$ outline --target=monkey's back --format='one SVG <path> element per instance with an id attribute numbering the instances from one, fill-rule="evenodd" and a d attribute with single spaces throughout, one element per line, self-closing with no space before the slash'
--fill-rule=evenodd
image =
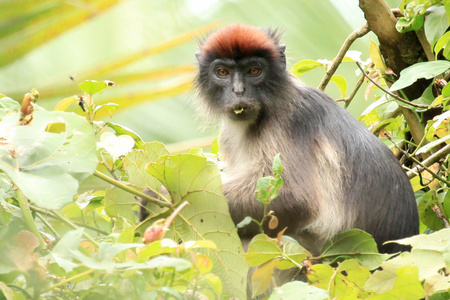
<path id="1" fill-rule="evenodd" d="M 397 239 L 417 234 L 419 225 L 416 201 L 409 180 L 391 150 L 362 125 L 344 109 L 338 105 L 329 97 L 316 89 L 302 86 L 299 90 L 301 94 L 301 104 L 291 125 L 293 132 L 292 138 L 303 145 L 308 149 L 296 148 L 300 151 L 310 151 L 319 164 L 311 167 L 317 170 L 324 186 L 321 208 L 317 222 L 309 226 L 313 231 L 317 228 L 324 226 L 322 218 L 334 218 L 330 225 L 324 227 L 336 226 L 360 228 L 372 234 L 379 245 L 381 252 L 392 252 L 402 248 L 394 244 L 381 245 L 384 241 Z M 311 131 L 306 134 L 313 136 L 313 140 L 305 140 L 305 134 L 294 128 L 306 128 Z M 305 119 L 315 123 L 315 125 L 304 124 Z"/>
<path id="2" fill-rule="evenodd" d="M 270 114 L 264 114 L 256 125 L 245 131 L 246 126 L 238 122 L 224 121 L 221 132 L 221 150 L 227 163 L 224 174 L 224 193 L 229 202 L 231 216 L 236 224 L 248 216 L 260 220 L 262 216 L 262 205 L 256 202 L 254 195 L 257 178 L 270 175 L 272 159 L 276 153 L 280 153 L 284 170 L 282 176 L 285 181 L 278 198 L 273 201 L 269 207 L 278 216 L 280 224 L 275 230 L 264 229 L 269 235 L 275 236 L 281 228 L 288 227 L 286 234 L 294 237 L 304 246 L 314 253 L 318 253 L 325 242 L 339 232 L 352 228 L 358 228 L 366 231 L 373 235 L 382 252 L 393 252 L 403 249 L 395 244 L 381 246 L 383 242 L 418 234 L 418 214 L 414 195 L 408 179 L 393 153 L 378 139 L 345 110 L 324 93 L 296 82 L 293 86 L 297 95 L 294 99 L 286 99 L 289 103 L 291 114 L 288 118 L 277 116 L 277 111 Z M 242 238 L 250 238 L 258 233 L 258 227 L 252 224 L 238 231 Z M 293 94 L 292 89 L 285 94 Z"/>

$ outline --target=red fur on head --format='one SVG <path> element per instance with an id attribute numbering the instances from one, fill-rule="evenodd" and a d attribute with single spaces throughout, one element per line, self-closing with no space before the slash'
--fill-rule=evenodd
<path id="1" fill-rule="evenodd" d="M 210 35 L 205 41 L 201 48 L 203 53 L 207 55 L 213 55 L 217 57 L 224 58 L 236 59 L 265 54 L 275 58 L 278 53 L 275 40 L 266 32 L 256 27 L 234 24 L 223 28 Z"/>

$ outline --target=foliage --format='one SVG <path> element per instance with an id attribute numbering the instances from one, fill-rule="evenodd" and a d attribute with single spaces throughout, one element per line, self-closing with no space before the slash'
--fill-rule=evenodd
<path id="1" fill-rule="evenodd" d="M 231 297 L 245 299 L 248 266 L 255 268 L 251 279 L 252 297 L 264 295 L 273 285 L 272 275 L 281 270 L 298 272 L 305 281 L 294 281 L 274 287 L 269 299 L 434 299 L 448 299 L 450 295 L 449 261 L 450 237 L 450 201 L 448 173 L 449 135 L 448 128 L 450 87 L 447 83 L 450 71 L 450 37 L 448 33 L 450 10 L 449 1 L 413 1 L 403 0 L 395 28 L 403 34 L 417 33 L 423 53 L 396 74 L 391 68 L 385 49 L 370 40 L 367 60 L 359 51 L 348 51 L 338 60 L 303 60 L 292 67 L 292 74 L 304 77 L 310 70 L 320 67 L 341 92 L 341 99 L 347 107 L 364 81 L 368 82 L 364 95 L 366 100 L 376 97 L 359 118 L 395 152 L 408 173 L 417 198 L 422 234 L 393 242 L 411 246 L 411 251 L 392 255 L 378 253 L 376 243 L 368 233 L 355 229 L 340 233 L 324 245 L 320 255 L 315 257 L 281 230 L 275 239 L 264 234 L 262 223 L 267 220 L 271 229 L 279 225 L 274 213 L 267 210 L 267 205 L 275 200 L 282 185 L 282 154 L 275 157 L 271 176 L 260 178 L 255 188 L 255 199 L 265 206 L 263 220 L 247 218 L 237 226 L 245 226 L 252 222 L 259 224 L 262 233 L 253 238 L 245 255 L 221 190 L 221 182 L 216 154 L 206 154 L 198 148 L 183 154 L 170 154 L 162 143 L 146 143 L 133 131 L 117 123 L 97 121 L 101 114 L 113 114 L 118 105 L 114 103 L 95 103 L 95 96 L 116 86 L 112 81 L 85 81 L 79 86 L 85 95 L 63 98 L 54 111 L 46 111 L 34 103 L 38 97 L 37 90 L 25 96 L 22 106 L 7 96 L 0 97 L 0 299 L 50 299 L 70 297 L 84 299 L 227 299 Z M 334 65 L 355 63 L 361 79 L 348 96 L 347 78 L 334 74 Z M 94 177 L 104 183 L 81 192 L 80 184 Z M 74 103 L 85 117 L 65 112 Z M 141 223 L 138 218 L 140 207 L 148 211 L 149 217 Z M 410 91 L 414 86 L 421 92 L 415 94 Z M 149 202 L 145 206 L 136 197 Z"/>
<path id="2" fill-rule="evenodd" d="M 379 254 L 374 240 L 366 233 L 355 229 L 339 234 L 324 246 L 320 255 L 314 258 L 295 241 L 283 236 L 273 240 L 264 235 L 256 236 L 250 244 L 246 258 L 251 266 L 258 266 L 253 277 L 255 295 L 264 293 L 270 286 L 269 278 L 276 268 L 281 269 L 297 267 L 307 276 L 308 283 L 294 281 L 277 288 L 269 299 L 421 299 L 425 297 L 432 299 L 448 299 L 450 290 L 446 259 L 450 243 L 449 206 L 448 156 L 449 152 L 448 112 L 450 64 L 448 54 L 450 36 L 447 31 L 449 26 L 450 8 L 448 1 L 405 1 L 399 6 L 403 15 L 398 20 L 395 28 L 402 33 L 417 32 L 424 55 L 412 62 L 397 75 L 392 71 L 375 42 L 370 41 L 369 52 L 370 58 L 363 62 L 361 53 L 350 51 L 332 61 L 307 59 L 299 62 L 292 67 L 292 74 L 302 76 L 309 71 L 321 66 L 328 77 L 334 78 L 334 64 L 353 62 L 357 64 L 359 71 L 363 72 L 360 82 L 369 81 L 365 94 L 366 101 L 373 95 L 377 100 L 363 112 L 360 119 L 396 153 L 408 173 L 417 198 L 422 232 L 428 233 L 396 241 L 396 243 L 412 246 L 411 251 L 395 255 Z M 413 124 L 425 124 L 419 130 L 420 140 L 414 139 Z M 410 99 L 412 86 L 418 87 L 425 82 L 425 88 Z M 350 95 L 341 99 L 348 107 L 360 85 Z M 412 111 L 416 119 L 408 119 L 403 108 Z M 335 82 L 343 92 L 346 88 L 345 80 Z M 372 93 L 374 89 L 381 90 L 382 96 Z M 321 262 L 311 265 L 310 260 L 317 260 Z"/>
<path id="3" fill-rule="evenodd" d="M 0 98 L 0 131 L 2 135 L 1 145 L 0 226 L 1 244 L 0 278 L 3 298 L 10 299 L 30 298 L 34 299 L 68 297 L 114 299 L 155 299 L 159 297 L 178 299 L 235 297 L 244 298 L 247 266 L 244 261 L 242 246 L 228 212 L 226 201 L 221 193 L 221 181 L 216 164 L 201 153 L 170 155 L 161 143 L 144 143 L 137 134 L 118 124 L 95 121 L 98 112 L 115 106 L 95 104 L 94 94 L 116 85 L 110 81 L 86 81 L 79 85 L 86 95 L 62 100 L 59 107 L 63 108 L 67 101 L 77 101 L 86 114 L 85 118 L 61 111 L 48 112 L 29 102 L 25 125 L 17 121 L 22 117 L 18 103 L 7 97 Z M 90 190 L 78 195 L 79 184 L 92 174 L 112 184 L 105 189 Z M 138 221 L 138 203 L 137 195 L 155 204 L 147 207 L 152 211 L 151 218 L 142 223 Z M 142 241 L 145 226 L 155 221 L 149 229 L 154 231 L 157 224 L 165 223 L 164 233 Z M 153 189 L 159 199 L 140 192 L 143 188 Z M 168 191 L 168 195 L 158 192 L 162 183 Z M 107 170 L 109 177 L 95 169 Z"/>

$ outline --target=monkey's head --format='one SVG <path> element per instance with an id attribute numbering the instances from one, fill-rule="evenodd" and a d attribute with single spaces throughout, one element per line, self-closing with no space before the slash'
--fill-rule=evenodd
<path id="1" fill-rule="evenodd" d="M 197 88 L 206 105 L 207 110 L 215 116 L 227 117 L 233 120 L 254 123 L 264 112 L 266 107 L 273 107 L 280 98 L 279 92 L 289 76 L 286 70 L 285 45 L 279 44 L 280 35 L 273 31 L 267 31 L 254 27 L 236 24 L 227 26 L 213 33 L 205 39 L 196 55 L 199 65 L 199 72 L 196 82 Z"/>

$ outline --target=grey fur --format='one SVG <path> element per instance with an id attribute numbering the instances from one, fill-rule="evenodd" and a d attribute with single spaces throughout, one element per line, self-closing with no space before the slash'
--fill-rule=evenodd
<path id="1" fill-rule="evenodd" d="M 285 68 L 284 46 L 280 45 L 278 36 L 274 41 L 282 55 L 278 58 L 256 57 L 241 58 L 237 61 L 219 58 L 200 52 L 197 56 L 199 63 L 199 74 L 196 81 L 202 111 L 221 122 L 220 149 L 226 164 L 223 179 L 223 191 L 228 201 L 232 218 L 236 224 L 249 215 L 257 219 L 262 217 L 262 205 L 257 202 L 254 195 L 257 178 L 270 175 L 273 156 L 280 152 L 284 169 L 283 176 L 285 183 L 280 192 L 280 196 L 269 207 L 278 217 L 281 225 L 275 230 L 266 230 L 272 236 L 285 227 L 289 227 L 285 234 L 295 237 L 304 246 L 315 254 L 319 252 L 324 243 L 336 233 L 352 228 L 359 228 L 373 235 L 382 252 L 392 252 L 403 249 L 395 244 L 381 245 L 386 241 L 418 234 L 418 216 L 416 203 L 409 181 L 393 153 L 376 137 L 329 97 L 316 89 L 303 85 L 290 75 Z M 248 226 L 238 232 L 243 239 L 248 239 L 259 232 L 256 226 Z M 214 73 L 217 65 L 227 68 L 231 74 L 224 79 Z M 247 70 L 254 65 L 263 68 L 263 73 L 255 77 L 249 76 Z M 237 80 L 246 88 L 242 95 L 232 92 Z"/>

